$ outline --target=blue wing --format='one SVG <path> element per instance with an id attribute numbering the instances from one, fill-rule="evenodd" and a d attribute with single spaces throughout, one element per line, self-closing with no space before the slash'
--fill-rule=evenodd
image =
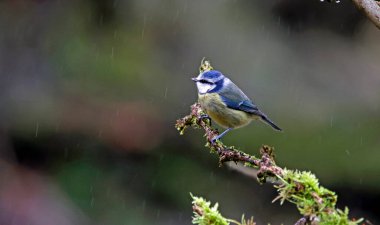
<path id="1" fill-rule="evenodd" d="M 233 109 L 240 110 L 245 112 L 254 114 L 258 115 L 262 115 L 257 106 L 242 92 L 240 88 L 235 85 L 232 81 L 228 81 L 225 85 L 219 92 L 219 96 L 220 95 L 222 100 L 226 105 L 228 107 Z"/>
<path id="2" fill-rule="evenodd" d="M 228 80 L 223 87 L 219 90 L 219 94 L 222 100 L 227 107 L 232 109 L 239 110 L 252 114 L 256 115 L 261 117 L 262 120 L 271 126 L 275 129 L 281 131 L 281 128 L 279 127 L 264 114 L 258 108 L 232 81 Z"/>

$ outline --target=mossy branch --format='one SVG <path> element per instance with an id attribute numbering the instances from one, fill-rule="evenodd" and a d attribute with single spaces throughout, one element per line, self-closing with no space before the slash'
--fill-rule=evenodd
<path id="1" fill-rule="evenodd" d="M 336 208 L 337 196 L 334 192 L 327 189 L 319 185 L 319 182 L 315 175 L 310 172 L 285 169 L 278 166 L 275 161 L 274 148 L 269 146 L 265 145 L 260 148 L 260 157 L 250 155 L 230 146 L 226 146 L 220 141 L 213 142 L 212 139 L 220 134 L 216 129 L 212 128 L 209 119 L 205 118 L 205 114 L 199 104 L 196 103 L 191 106 L 191 113 L 181 119 L 177 120 L 175 126 L 182 136 L 186 129 L 190 127 L 201 129 L 205 132 L 206 144 L 210 151 L 218 155 L 220 167 L 226 161 L 241 162 L 246 166 L 254 168 L 258 170 L 257 177 L 259 183 L 265 183 L 269 178 L 277 181 L 274 187 L 278 190 L 278 195 L 273 201 L 279 200 L 281 204 L 285 201 L 295 204 L 302 217 L 301 219 L 296 222 L 297 225 L 308 224 L 335 225 L 335 224 L 344 225 L 354 225 L 360 223 L 363 219 L 355 220 L 350 220 L 348 216 L 348 209 L 342 210 Z M 200 72 L 211 69 L 210 62 L 202 60 L 202 64 L 200 68 Z M 194 207 L 194 213 L 205 212 L 205 208 Z M 218 224 L 216 223 L 203 223 L 196 219 L 195 224 Z"/>

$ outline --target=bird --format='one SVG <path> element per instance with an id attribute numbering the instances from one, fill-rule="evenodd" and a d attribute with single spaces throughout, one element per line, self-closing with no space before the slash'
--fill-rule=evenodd
<path id="1" fill-rule="evenodd" d="M 219 71 L 215 70 L 209 70 L 200 73 L 197 77 L 190 78 L 196 83 L 198 91 L 198 101 L 201 107 L 206 114 L 206 117 L 216 122 L 217 124 L 226 129 L 220 134 L 211 140 L 213 142 L 222 138 L 225 134 L 233 129 L 239 128 L 248 125 L 253 120 L 260 120 L 269 125 L 274 129 L 278 131 L 282 131 L 282 129 L 276 125 L 273 121 L 269 119 L 267 115 L 263 113 L 251 99 L 247 97 L 241 89 Z"/>

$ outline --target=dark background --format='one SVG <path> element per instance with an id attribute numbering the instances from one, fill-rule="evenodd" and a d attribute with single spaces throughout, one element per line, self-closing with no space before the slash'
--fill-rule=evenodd
<path id="1" fill-rule="evenodd" d="M 204 147 L 203 132 L 192 130 L 180 137 L 174 127 L 175 120 L 189 113 L 189 106 L 197 100 L 196 88 L 190 78 L 197 75 L 200 62 L 203 57 L 210 59 L 213 66 L 228 76 L 246 92 L 285 132 L 280 133 L 259 122 L 229 133 L 224 140 L 225 144 L 233 145 L 250 154 L 258 154 L 258 149 L 263 143 L 276 147 L 277 162 L 283 167 L 313 171 L 323 185 L 339 194 L 339 208 L 349 207 L 354 218 L 365 217 L 375 224 L 379 222 L 380 172 L 380 32 L 358 12 L 349 0 L 336 4 L 314 0 L 240 1 L 204 1 L 198 0 L 166 1 L 80 0 L 76 1 L 52 0 L 2 0 L 0 7 L 0 224 L 34 225 L 69 224 L 191 224 L 191 200 L 189 192 L 219 203 L 221 211 L 227 217 L 238 219 L 243 215 L 252 216 L 261 224 L 293 224 L 300 216 L 292 204 L 270 203 L 277 196 L 270 184 L 260 185 L 251 177 L 243 175 L 227 166 L 219 168 L 217 158 Z"/>

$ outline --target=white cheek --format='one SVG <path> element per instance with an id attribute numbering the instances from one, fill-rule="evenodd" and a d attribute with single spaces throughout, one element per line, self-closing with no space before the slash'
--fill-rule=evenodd
<path id="1" fill-rule="evenodd" d="M 197 82 L 196 85 L 197 83 L 198 92 L 201 94 L 207 93 L 207 92 L 211 87 L 211 85 L 203 83 Z"/>

